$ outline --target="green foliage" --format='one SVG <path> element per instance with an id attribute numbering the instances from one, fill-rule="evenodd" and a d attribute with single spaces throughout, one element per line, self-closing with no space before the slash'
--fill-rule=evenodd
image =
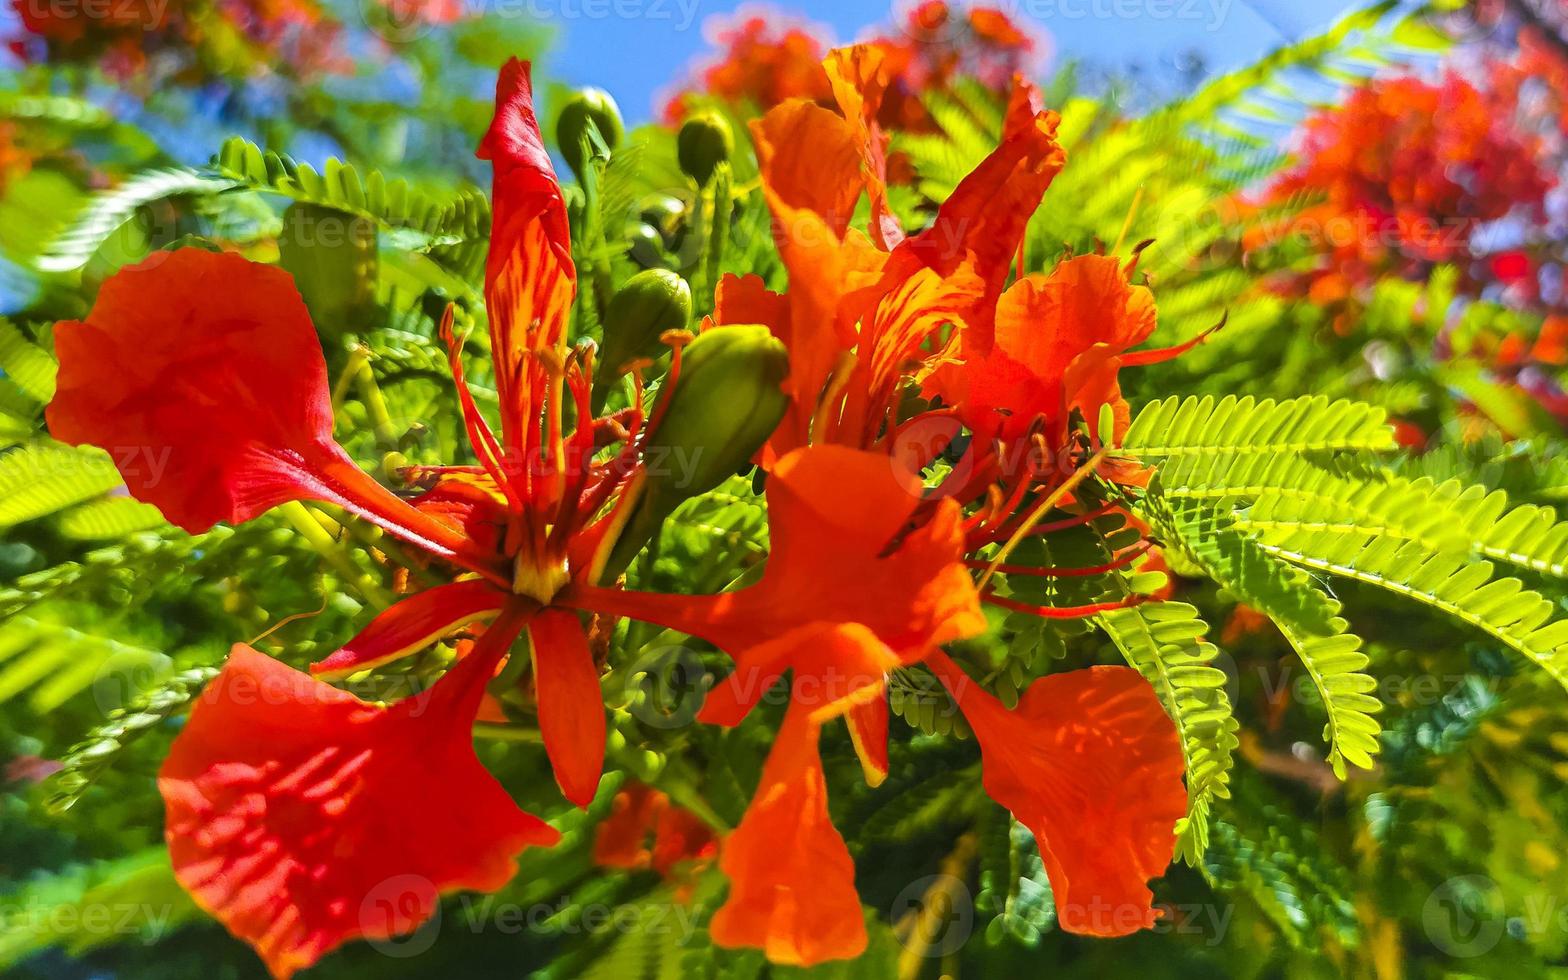
<path id="1" fill-rule="evenodd" d="M 113 188 L 95 195 L 86 205 L 70 227 L 52 243 L 47 252 L 38 258 L 37 266 L 44 271 L 62 273 L 80 269 L 128 221 L 147 205 L 173 198 L 216 194 L 239 186 L 232 180 L 184 168 L 158 168 L 137 174 Z"/>
<path id="2" fill-rule="evenodd" d="M 311 164 L 298 162 L 285 153 L 265 150 L 240 137 L 228 140 L 215 157 L 213 167 L 217 173 L 261 191 L 369 218 L 387 227 L 422 232 L 432 244 L 453 245 L 488 236 L 490 212 L 488 199 L 476 189 L 466 188 L 447 194 L 431 194 L 412 187 L 403 178 L 388 178 L 378 170 L 369 170 L 362 179 L 355 165 L 330 157 L 319 173 Z"/>
<path id="3" fill-rule="evenodd" d="M 1229 798 L 1229 782 L 1238 725 L 1226 691 L 1227 675 L 1213 664 L 1218 650 L 1203 638 L 1209 629 L 1192 605 L 1176 602 L 1162 602 L 1103 613 L 1098 620 L 1131 666 L 1139 670 L 1154 687 L 1180 734 L 1186 767 L 1189 802 L 1187 816 L 1179 827 L 1178 854 L 1189 863 L 1197 863 L 1207 847 L 1211 813 L 1216 801 Z"/>

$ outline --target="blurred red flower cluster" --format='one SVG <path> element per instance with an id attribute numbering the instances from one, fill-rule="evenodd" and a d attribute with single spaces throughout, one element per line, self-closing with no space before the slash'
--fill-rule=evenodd
<path id="1" fill-rule="evenodd" d="M 1515 124 L 1515 99 L 1505 88 L 1480 88 L 1454 70 L 1433 83 L 1412 76 L 1379 80 L 1352 91 L 1342 105 L 1312 117 L 1303 130 L 1299 164 L 1270 186 L 1265 199 L 1274 204 L 1309 198 L 1316 202 L 1292 214 L 1288 221 L 1254 233 L 1253 246 L 1288 236 L 1309 243 L 1325 260 L 1309 283 L 1313 299 L 1330 303 L 1383 273 L 1417 272 L 1434 263 L 1463 262 L 1471 253 L 1474 237 L 1485 224 L 1513 216 L 1531 225 L 1544 219 L 1544 198 L 1557 178 L 1544 164 L 1542 139 Z M 1495 256 L 1492 270 L 1510 278 L 1522 278 L 1521 256 Z"/>
<path id="2" fill-rule="evenodd" d="M 1049 48 L 1045 38 L 1016 21 L 999 7 L 984 5 L 961 8 L 947 0 L 921 0 L 898 13 L 890 25 L 874 30 L 863 43 L 883 49 L 889 86 L 880 113 L 882 125 L 919 130 L 932 124 L 921 102 L 922 93 L 944 90 L 960 77 L 972 77 L 992 88 L 1004 91 L 1015 74 L 1031 75 Z M 677 123 L 686 116 L 695 97 L 706 96 L 733 103 L 751 103 L 764 111 L 790 98 L 805 98 L 831 107 L 833 97 L 821 62 L 829 46 L 825 30 L 766 6 L 747 6 L 731 17 L 716 16 L 708 21 L 709 40 L 717 54 L 697 66 L 663 110 L 666 121 Z"/>

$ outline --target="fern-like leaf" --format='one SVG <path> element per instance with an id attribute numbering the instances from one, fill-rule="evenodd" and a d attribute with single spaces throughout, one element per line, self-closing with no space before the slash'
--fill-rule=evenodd
<path id="1" fill-rule="evenodd" d="M 1180 735 L 1186 767 L 1189 799 L 1188 813 L 1179 827 L 1178 853 L 1190 864 L 1197 865 L 1207 846 L 1209 817 L 1215 800 L 1229 798 L 1228 785 L 1238 728 L 1226 690 L 1227 676 L 1213 664 L 1218 649 L 1203 638 L 1210 630 L 1193 606 L 1183 603 L 1163 601 L 1103 613 L 1098 621 L 1130 664 L 1153 684 Z"/>
<path id="2" fill-rule="evenodd" d="M 1434 552 L 1418 541 L 1402 541 L 1373 531 L 1336 529 L 1296 531 L 1263 531 L 1259 544 L 1272 554 L 1306 568 L 1364 582 L 1420 602 L 1490 634 L 1536 663 L 1568 688 L 1568 620 L 1553 620 L 1554 604 L 1511 577 L 1493 578 L 1493 562 Z"/>
<path id="3" fill-rule="evenodd" d="M 157 201 L 184 195 L 210 195 L 239 186 L 235 180 L 187 168 L 162 168 L 141 172 L 115 187 L 95 195 L 69 228 L 36 260 L 37 267 L 46 272 L 63 273 L 82 268 L 106 240 L 141 208 Z"/>
<path id="4" fill-rule="evenodd" d="M 1380 746 L 1381 725 L 1374 716 L 1383 709 L 1382 703 L 1368 692 L 1376 690 L 1377 682 L 1365 669 L 1369 661 L 1361 646 L 1361 638 L 1347 631 L 1348 625 L 1343 619 L 1336 619 L 1333 624 L 1338 629 L 1325 635 L 1312 635 L 1285 624 L 1277 624 L 1296 652 L 1316 688 L 1327 716 L 1323 737 L 1330 747 L 1328 760 L 1339 779 L 1347 778 L 1346 763 L 1370 770 Z"/>
<path id="5" fill-rule="evenodd" d="M 0 456 L 0 528 L 45 516 L 94 498 L 120 485 L 121 479 L 109 454 L 97 449 L 69 447 L 57 444 L 41 443 L 14 449 Z"/>
<path id="6" fill-rule="evenodd" d="M 5 319 L 0 318 L 0 373 L 31 399 L 41 405 L 53 399 L 57 366 L 50 354 L 26 338 L 18 328 Z"/>

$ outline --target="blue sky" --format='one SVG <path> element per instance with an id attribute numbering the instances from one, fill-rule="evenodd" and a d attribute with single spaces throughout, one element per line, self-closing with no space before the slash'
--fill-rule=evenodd
<path id="1" fill-rule="evenodd" d="M 1349 0 L 989 0 L 993 4 L 1046 31 L 1052 39 L 1058 64 L 1062 58 L 1086 59 L 1110 68 L 1136 64 L 1149 71 L 1174 73 L 1190 51 L 1199 53 L 1210 71 L 1221 72 L 1246 65 L 1281 44 L 1321 31 L 1358 4 Z M 643 121 L 652 113 L 656 96 L 694 56 L 707 51 L 701 27 L 707 18 L 746 6 L 742 0 L 521 0 L 529 14 L 553 25 L 557 35 L 547 63 L 550 76 L 573 85 L 596 84 L 611 91 L 630 120 Z M 836 41 L 852 41 L 870 26 L 889 21 L 891 9 L 906 10 L 911 0 L 786 0 L 781 6 L 827 27 Z"/>

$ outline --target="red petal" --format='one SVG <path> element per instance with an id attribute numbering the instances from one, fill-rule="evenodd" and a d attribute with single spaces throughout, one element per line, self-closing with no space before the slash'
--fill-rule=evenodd
<path id="1" fill-rule="evenodd" d="M 598 866 L 637 870 L 649 867 L 652 855 L 646 844 L 649 833 L 669 805 L 668 799 L 663 793 L 641 783 L 631 782 L 615 795 L 610 813 L 597 827 L 592 860 Z"/>
<path id="2" fill-rule="evenodd" d="M 673 804 L 664 808 L 658 815 L 651 858 L 652 868 L 665 877 L 682 861 L 709 858 L 717 847 L 713 829 L 690 811 Z"/>
<path id="3" fill-rule="evenodd" d="M 894 250 L 895 261 L 906 261 L 908 255 L 946 275 L 967 262 L 984 281 L 985 289 L 965 319 L 965 349 L 984 354 L 992 345 L 992 312 L 1008 277 L 1011 261 L 1046 190 L 1065 163 L 1065 154 L 1056 140 L 1059 115 L 1038 108 L 1039 93 L 1028 83 L 1017 82 L 1010 101 L 1001 144 L 960 182 L 940 209 L 931 227 Z"/>
<path id="4" fill-rule="evenodd" d="M 332 438 L 332 417 L 324 358 L 307 311 L 286 272 L 233 255 L 181 248 L 124 268 L 105 282 L 86 322 L 60 322 L 55 331 L 60 366 L 57 395 L 47 411 L 51 433 L 64 442 L 99 445 L 112 453 L 132 494 L 159 507 L 170 521 L 194 533 L 207 530 L 219 521 L 244 521 L 281 502 L 317 495 L 301 468 L 310 462 L 347 459 Z"/>
<path id="5" fill-rule="evenodd" d="M 819 729 L 802 705 L 792 703 L 765 765 L 759 787 L 741 823 L 721 847 L 720 868 L 732 879 L 728 901 L 714 914 L 709 933 L 718 946 L 761 948 L 772 963 L 807 966 L 829 960 L 856 957 L 865 950 L 867 939 L 860 902 L 854 884 L 854 866 L 848 848 L 829 818 L 826 786 L 817 746 Z"/>
<path id="6" fill-rule="evenodd" d="M 1134 670 L 1123 667 L 1095 667 L 1035 680 L 1012 711 L 973 682 L 944 654 L 936 654 L 927 662 L 953 694 L 981 745 L 984 783 L 987 793 L 1034 833 L 1052 885 L 1060 923 L 1065 931 L 1096 936 L 1121 936 L 1152 926 L 1157 917 L 1146 881 L 1164 872 L 1174 852 L 1176 822 L 1186 813 L 1187 796 L 1182 779 L 1184 764 L 1177 733 L 1149 684 Z"/>
<path id="7" fill-rule="evenodd" d="M 217 679 L 204 691 L 159 773 L 167 814 L 166 834 L 176 875 L 198 903 L 256 949 L 276 977 L 285 978 L 353 937 L 383 938 L 411 930 L 430 916 L 439 893 L 466 888 L 493 892 L 514 876 L 516 855 L 528 845 L 549 846 L 560 837 L 554 829 L 521 810 L 474 756 L 470 728 L 486 678 L 520 626 L 515 616 L 481 654 L 465 659 L 427 693 L 384 709 L 361 701 L 240 644 Z"/>
<path id="8" fill-rule="evenodd" d="M 308 313 L 287 272 L 233 255 L 181 248 L 121 269 L 104 284 L 86 321 L 57 324 L 58 391 L 46 414 L 53 436 L 69 443 L 98 445 L 111 453 L 132 495 L 158 507 L 170 521 L 195 534 L 221 521 L 241 523 L 278 504 L 303 498 L 334 502 L 435 553 L 497 578 L 489 556 L 478 553 L 460 534 L 418 513 L 363 473 L 332 438 L 333 421 L 324 358 Z"/>
<path id="9" fill-rule="evenodd" d="M 534 113 L 530 64 L 513 58 L 502 67 L 497 80 L 495 115 L 478 151 L 478 158 L 493 161 L 493 216 L 485 292 L 491 332 L 493 365 L 502 408 L 502 438 L 516 465 L 533 458 L 530 449 L 537 441 L 538 415 L 549 379 L 546 368 L 531 352 L 564 346 L 565 330 L 577 283 L 564 200 Z"/>
<path id="10" fill-rule="evenodd" d="M 511 597 L 483 581 L 469 580 L 432 588 L 408 597 L 385 610 L 342 648 L 311 666 L 311 673 L 322 680 L 332 680 L 381 665 L 421 649 L 460 627 L 500 611 Z"/>
<path id="11" fill-rule="evenodd" d="M 540 731 L 560 788 L 567 799 L 584 808 L 594 799 L 603 768 L 606 734 L 606 721 L 598 671 L 583 628 L 574 611 L 548 608 L 537 615 L 529 625 Z"/>

